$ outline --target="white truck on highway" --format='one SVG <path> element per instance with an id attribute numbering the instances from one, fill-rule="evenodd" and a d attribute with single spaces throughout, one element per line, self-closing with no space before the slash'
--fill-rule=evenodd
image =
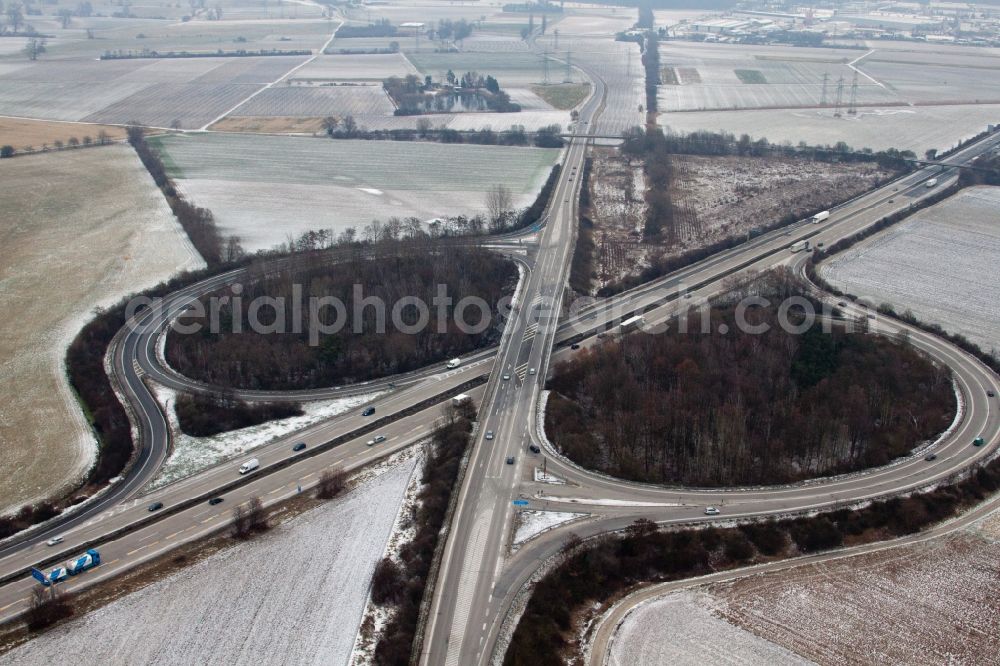
<path id="1" fill-rule="evenodd" d="M 792 252 L 798 252 L 804 250 L 808 252 L 810 249 L 810 240 L 804 240 L 793 243 L 789 248 Z"/>
<path id="2" fill-rule="evenodd" d="M 460 366 L 462 362 L 460 358 L 453 358 L 447 362 L 446 367 L 448 369 L 455 369 Z"/>
<path id="3" fill-rule="evenodd" d="M 812 218 L 812 223 L 816 224 L 829 218 L 830 216 L 830 211 L 826 210 L 816 214 Z"/>
<path id="4" fill-rule="evenodd" d="M 938 181 L 936 178 L 929 179 L 931 180 L 926 181 L 925 186 L 927 188 L 931 188 L 937 185 Z"/>
<path id="5" fill-rule="evenodd" d="M 240 466 L 239 471 L 240 475 L 246 474 L 250 472 L 259 468 L 259 459 L 254 458 L 247 461 Z"/>
<path id="6" fill-rule="evenodd" d="M 463 393 L 453 396 L 451 400 L 454 406 L 459 406 L 466 402 L 470 400 L 470 396 Z"/>

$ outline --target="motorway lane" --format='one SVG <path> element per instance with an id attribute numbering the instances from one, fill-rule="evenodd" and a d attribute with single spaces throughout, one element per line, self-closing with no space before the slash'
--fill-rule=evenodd
<path id="1" fill-rule="evenodd" d="M 261 461 L 261 470 L 251 475 L 253 481 L 222 494 L 224 502 L 214 507 L 202 502 L 98 546 L 104 562 L 99 568 L 68 580 L 68 584 L 61 584 L 64 590 L 75 591 L 118 574 L 183 543 L 202 537 L 229 525 L 233 507 L 254 497 L 260 497 L 266 506 L 289 498 L 312 487 L 323 470 L 334 468 L 354 470 L 426 438 L 442 415 L 442 405 L 437 404 L 388 424 L 377 432 L 358 437 L 312 457 L 306 457 L 310 449 L 302 452 L 300 461 L 269 474 L 263 473 L 268 466 L 287 457 L 294 442 L 304 441 L 312 448 L 356 427 L 362 418 L 357 412 L 336 422 L 327 422 L 287 437 L 243 457 L 218 465 L 207 472 L 170 485 L 143 498 L 111 510 L 65 535 L 66 541 L 57 548 L 67 551 L 67 559 L 80 553 L 80 548 L 73 546 L 149 517 L 148 504 L 162 500 L 165 512 L 174 503 L 209 493 L 221 485 L 239 478 L 238 468 L 244 459 L 255 457 Z M 0 588 L 0 623 L 24 611 L 34 579 L 25 575 Z M 1 572 L 24 572 L 38 560 L 51 554 L 51 549 L 39 544 L 0 561 Z M 366 444 L 376 434 L 386 435 L 386 441 L 370 447 Z M 482 400 L 483 388 L 468 392 L 474 401 Z M 389 399 L 406 405 L 407 399 L 394 396 Z"/>

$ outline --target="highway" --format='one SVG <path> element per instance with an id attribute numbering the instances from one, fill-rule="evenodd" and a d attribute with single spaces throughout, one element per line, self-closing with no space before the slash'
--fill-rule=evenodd
<path id="1" fill-rule="evenodd" d="M 142 488 L 160 467 L 169 449 L 169 432 L 162 412 L 145 382 L 149 379 L 180 390 L 212 391 L 167 369 L 156 355 L 162 330 L 195 298 L 246 277 L 237 270 L 185 287 L 164 299 L 162 309 L 144 311 L 116 337 L 110 353 L 115 379 L 130 407 L 141 444 L 130 475 L 84 509 L 50 527 L 4 543 L 0 557 L 0 621 L 22 611 L 32 581 L 24 574 L 29 566 L 75 554 L 88 543 L 99 543 L 107 564 L 70 582 L 70 590 L 96 583 L 178 545 L 224 528 L 233 506 L 255 495 L 272 504 L 310 487 L 322 471 L 331 467 L 355 469 L 424 438 L 442 413 L 437 402 L 475 381 L 489 380 L 473 394 L 480 405 L 480 419 L 433 597 L 421 664 L 480 664 L 489 661 L 500 644 L 497 637 L 513 600 L 540 563 L 557 551 L 571 531 L 586 536 L 623 528 L 640 516 L 668 525 L 700 522 L 707 504 L 721 505 L 724 518 L 785 514 L 893 494 L 941 480 L 994 452 L 1000 425 L 996 402 L 987 399 L 986 390 L 1000 391 L 997 376 L 972 357 L 934 336 L 882 317 L 869 320 L 876 331 L 893 336 L 905 329 L 914 345 L 953 369 L 965 409 L 953 432 L 935 445 L 939 458 L 931 464 L 918 455 L 877 470 L 784 487 L 730 490 L 670 488 L 623 482 L 584 470 L 554 453 L 537 429 L 536 408 L 551 363 L 573 355 L 566 343 L 582 338 L 583 345 L 599 343 L 595 334 L 632 313 L 641 311 L 651 323 L 665 322 L 680 309 L 720 293 L 730 278 L 786 264 L 800 269 L 807 254 L 788 252 L 792 243 L 805 238 L 828 246 L 931 194 L 924 181 L 935 176 L 943 188 L 956 177 L 954 169 L 917 171 L 834 209 L 830 219 L 819 225 L 801 223 L 764 235 L 616 297 L 563 313 L 563 292 L 575 235 L 576 207 L 587 141 L 574 139 L 566 149 L 561 174 L 544 224 L 527 254 L 523 238 L 491 242 L 527 267 L 517 294 L 518 302 L 498 348 L 473 353 L 457 371 L 438 366 L 360 386 L 287 393 L 244 392 L 247 399 L 317 399 L 394 389 L 373 403 L 380 425 L 373 432 L 370 418 L 352 412 L 257 449 L 262 468 L 239 486 L 238 461 L 227 462 L 137 499 Z M 524 497 L 533 508 L 581 511 L 591 516 L 566 528 L 554 529 L 511 553 L 512 500 Z M 592 127 L 603 97 L 603 82 L 594 76 L 593 94 L 580 110 L 579 133 Z M 568 481 L 562 487 L 533 482 L 533 469 L 542 459 L 527 449 L 533 443 L 543 447 L 549 472 Z M 995 134 L 947 158 L 960 165 L 999 144 Z M 46 548 L 43 541 L 58 532 L 67 538 L 58 548 Z M 852 316 L 867 318 L 869 311 L 852 304 L 844 309 Z M 388 441 L 373 448 L 365 445 L 375 431 Z M 212 508 L 205 500 L 219 492 L 225 503 Z M 986 435 L 988 446 L 970 447 L 973 436 Z M 162 515 L 147 511 L 147 505 L 163 501 Z M 292 453 L 291 445 L 306 441 L 307 451 Z M 338 443 L 317 455 L 317 447 Z"/>

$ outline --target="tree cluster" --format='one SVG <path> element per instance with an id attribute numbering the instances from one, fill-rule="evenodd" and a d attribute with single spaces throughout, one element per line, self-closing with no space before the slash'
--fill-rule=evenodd
<path id="1" fill-rule="evenodd" d="M 733 306 L 713 306 L 707 333 L 701 333 L 700 315 L 691 314 L 689 333 L 673 330 L 657 335 L 637 333 L 587 351 L 559 366 L 549 386 L 556 392 L 547 409 L 547 428 L 553 441 L 570 458 L 584 466 L 624 478 L 648 482 L 714 486 L 780 483 L 882 465 L 904 454 L 946 429 L 955 412 L 955 399 L 948 370 L 932 364 L 907 345 L 864 333 L 848 334 L 836 326 L 827 334 L 817 324 L 798 336 L 781 329 L 777 305 L 749 309 L 748 320 L 771 327 L 765 334 L 741 332 Z"/>
<path id="2" fill-rule="evenodd" d="M 622 534 L 598 538 L 585 544 L 572 537 L 566 547 L 567 559 L 539 581 L 516 628 L 504 660 L 506 666 L 531 666 L 566 663 L 577 619 L 589 608 L 608 601 L 638 584 L 676 580 L 781 557 L 826 550 L 846 544 L 856 545 L 914 533 L 932 524 L 940 522 L 977 503 L 1000 489 L 1000 461 L 994 461 L 966 480 L 922 494 L 874 502 L 858 510 L 844 509 L 812 517 L 751 523 L 734 528 L 667 531 L 646 520 L 638 520 Z"/>
<path id="3" fill-rule="evenodd" d="M 427 460 L 424 465 L 414 518 L 416 527 L 413 539 L 401 547 L 399 554 L 400 565 L 384 560 L 378 565 L 373 582 L 373 602 L 393 608 L 394 612 L 375 648 L 374 662 L 382 666 L 408 665 L 416 647 L 414 643 L 420 616 L 420 608 L 426 594 L 432 593 L 427 583 L 439 544 L 452 495 L 456 491 L 461 461 L 469 445 L 475 410 L 467 401 L 464 406 L 449 408 L 447 420 L 434 431 Z"/>
<path id="4" fill-rule="evenodd" d="M 395 37 L 398 33 L 397 28 L 387 19 L 382 19 L 367 25 L 353 25 L 343 24 L 337 31 L 337 39 L 362 38 L 387 37 Z"/>
<path id="5" fill-rule="evenodd" d="M 521 111 L 520 106 L 510 101 L 510 96 L 502 90 L 498 81 L 492 76 L 470 71 L 458 76 L 449 69 L 446 83 L 436 83 L 429 74 L 422 80 L 413 74 L 402 77 L 389 77 L 383 80 L 383 88 L 395 103 L 395 115 L 401 116 L 452 112 L 458 104 L 463 111 L 491 111 L 504 113 Z"/>
<path id="6" fill-rule="evenodd" d="M 493 344 L 502 332 L 501 301 L 513 288 L 517 274 L 513 263 L 484 249 L 466 245 L 437 245 L 422 241 L 377 243 L 369 252 L 359 249 L 337 262 L 311 255 L 300 255 L 289 269 L 260 275 L 244 286 L 241 299 L 230 299 L 219 307 L 219 330 L 211 333 L 211 296 L 204 297 L 204 318 L 184 317 L 184 322 L 202 325 L 202 333 L 186 335 L 171 331 L 167 338 L 167 357 L 172 366 L 184 375 L 215 385 L 249 389 L 282 390 L 323 387 L 363 381 L 416 369 Z M 345 306 L 346 323 L 337 333 L 323 334 L 312 330 L 308 304 L 311 298 L 338 298 Z M 462 333 L 455 321 L 456 304 L 468 295 L 483 298 L 492 309 L 489 328 L 477 334 Z M 430 310 L 430 321 L 414 334 L 395 329 L 390 312 L 404 298 L 420 298 Z M 262 323 L 273 324 L 285 332 L 253 333 L 249 316 L 251 302 L 259 296 L 283 299 L 285 308 L 266 307 L 260 316 Z M 444 332 L 439 332 L 438 309 L 434 304 L 439 285 L 445 285 L 452 302 L 444 308 Z M 405 306 L 399 312 L 407 327 L 416 325 L 419 317 L 415 307 Z M 319 313 L 323 326 L 333 326 L 339 314 L 332 307 Z M 363 290 L 362 299 L 378 299 L 382 305 L 356 306 L 355 284 Z M 471 308 L 464 313 L 473 325 L 479 321 L 479 310 Z M 310 344 L 310 334 L 316 334 L 319 344 Z M 230 296 L 228 292 L 212 296 Z M 292 303 L 301 302 L 299 310 Z"/>
<path id="7" fill-rule="evenodd" d="M 180 428 L 186 434 L 196 437 L 207 437 L 220 433 L 256 425 L 270 421 L 304 415 L 300 404 L 279 402 L 269 403 L 250 403 L 227 396 L 219 397 L 199 394 L 193 395 L 179 394 L 175 404 L 175 410 Z"/>

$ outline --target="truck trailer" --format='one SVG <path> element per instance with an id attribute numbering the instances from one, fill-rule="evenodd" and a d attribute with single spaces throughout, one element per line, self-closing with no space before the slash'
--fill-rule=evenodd
<path id="1" fill-rule="evenodd" d="M 810 240 L 803 240 L 792 244 L 789 248 L 792 252 L 798 252 L 804 250 L 808 252 L 810 249 Z"/>
<path id="2" fill-rule="evenodd" d="M 99 553 L 96 549 L 88 549 L 85 553 L 69 561 L 63 566 L 57 567 L 53 569 L 47 574 L 36 568 L 31 568 L 31 575 L 43 585 L 47 587 L 64 580 L 69 576 L 78 574 L 101 564 L 101 557 Z"/>
<path id="3" fill-rule="evenodd" d="M 826 210 L 816 214 L 812 218 L 812 223 L 816 224 L 829 218 L 830 216 L 830 211 Z"/>

